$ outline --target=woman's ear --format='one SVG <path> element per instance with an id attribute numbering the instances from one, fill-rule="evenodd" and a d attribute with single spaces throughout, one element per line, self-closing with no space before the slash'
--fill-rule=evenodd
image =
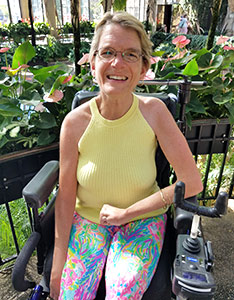
<path id="1" fill-rule="evenodd" d="M 142 65 L 142 69 L 140 75 L 140 80 L 144 80 L 146 74 L 149 68 L 147 67 L 149 66 L 145 66 L 147 65 L 143 63 Z"/>
<path id="2" fill-rule="evenodd" d="M 90 63 L 91 71 L 92 76 L 95 77 L 95 58 L 93 57 Z"/>

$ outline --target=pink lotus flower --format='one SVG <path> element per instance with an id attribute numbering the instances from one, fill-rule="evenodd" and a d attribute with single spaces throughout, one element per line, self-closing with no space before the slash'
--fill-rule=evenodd
<path id="1" fill-rule="evenodd" d="M 190 43 L 190 39 L 187 39 L 185 36 L 181 35 L 179 36 L 178 36 L 172 40 L 172 42 L 175 46 L 176 45 L 177 48 L 182 48 L 186 46 L 186 45 Z"/>
<path id="2" fill-rule="evenodd" d="M 227 46 L 227 45 L 222 48 L 225 50 L 234 50 L 234 46 Z"/>
<path id="3" fill-rule="evenodd" d="M 5 47 L 7 48 L 2 48 L 0 49 L 0 53 L 5 53 L 6 52 L 11 48 L 9 48 Z"/>
<path id="4" fill-rule="evenodd" d="M 153 69 L 149 69 L 146 74 L 144 78 L 144 80 L 153 80 L 155 77 L 155 73 L 151 70 Z"/>
<path id="5" fill-rule="evenodd" d="M 87 53 L 85 54 L 84 54 L 82 58 L 78 61 L 78 64 L 81 65 L 88 63 L 89 63 L 89 54 Z"/>
<path id="6" fill-rule="evenodd" d="M 65 84 L 71 80 L 73 76 L 71 75 L 70 75 L 66 77 L 62 83 L 63 84 Z"/>
<path id="7" fill-rule="evenodd" d="M 58 90 L 55 90 L 51 95 L 47 94 L 43 97 L 44 100 L 48 102 L 58 102 L 62 99 L 64 95 L 62 91 Z"/>
<path id="8" fill-rule="evenodd" d="M 221 35 L 217 40 L 216 43 L 216 45 L 218 45 L 226 43 L 226 42 L 231 38 L 227 37 Z"/>
<path id="9" fill-rule="evenodd" d="M 152 57 L 150 58 L 151 64 L 154 64 L 161 60 L 161 58 L 159 57 Z"/>

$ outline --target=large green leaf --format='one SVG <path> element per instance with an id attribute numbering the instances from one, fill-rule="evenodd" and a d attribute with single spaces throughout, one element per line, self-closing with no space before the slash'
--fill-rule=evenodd
<path id="1" fill-rule="evenodd" d="M 203 105 L 198 99 L 195 93 L 192 92 L 191 94 L 191 98 L 189 103 L 186 106 L 186 111 L 187 113 L 190 112 L 205 114 L 206 112 L 205 107 Z"/>
<path id="2" fill-rule="evenodd" d="M 215 55 L 212 61 L 211 62 L 211 66 L 212 68 L 216 68 L 220 67 L 223 61 L 223 56 L 221 55 Z"/>
<path id="3" fill-rule="evenodd" d="M 55 118 L 52 114 L 45 112 L 44 112 L 40 114 L 40 120 L 37 121 L 35 125 L 39 128 L 42 129 L 49 129 L 55 127 L 57 124 Z"/>
<path id="4" fill-rule="evenodd" d="M 234 103 L 232 103 L 231 101 L 227 103 L 226 102 L 225 106 L 227 109 L 229 113 L 229 119 L 231 124 L 234 124 Z"/>
<path id="5" fill-rule="evenodd" d="M 233 93 L 234 92 L 230 91 L 224 94 L 219 93 L 213 96 L 213 100 L 215 103 L 220 105 L 223 104 L 227 103 L 231 101 L 233 97 Z"/>
<path id="6" fill-rule="evenodd" d="M 0 103 L 0 115 L 5 116 L 3 117 L 16 116 L 22 116 L 23 114 L 22 110 L 14 104 L 12 103 Z"/>
<path id="7" fill-rule="evenodd" d="M 54 65 L 46 67 L 39 68 L 37 69 L 36 67 L 32 68 L 29 69 L 31 73 L 32 72 L 34 75 L 38 75 L 47 73 L 52 71 L 58 68 L 61 65 L 56 64 L 58 65 Z"/>
<path id="8" fill-rule="evenodd" d="M 198 65 L 195 59 L 192 59 L 186 66 L 183 72 L 183 75 L 192 76 L 196 76 L 199 72 Z"/>
<path id="9" fill-rule="evenodd" d="M 26 42 L 20 45 L 16 50 L 13 56 L 12 64 L 12 68 L 15 69 L 16 69 L 20 66 L 19 65 L 27 64 L 36 54 L 36 52 L 34 48 L 30 43 L 31 42 L 27 41 Z"/>
<path id="10" fill-rule="evenodd" d="M 199 67 L 203 69 L 210 68 L 211 61 L 213 56 L 210 52 L 208 52 L 206 53 L 200 57 L 197 61 Z"/>
<path id="11" fill-rule="evenodd" d="M 42 146 L 50 144 L 56 139 L 56 135 L 52 133 L 52 134 L 47 130 L 43 130 L 38 137 L 37 144 L 40 146 Z"/>

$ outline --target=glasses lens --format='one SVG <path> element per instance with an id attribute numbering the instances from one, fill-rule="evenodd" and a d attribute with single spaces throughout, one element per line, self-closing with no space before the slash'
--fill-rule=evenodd
<path id="1" fill-rule="evenodd" d="M 109 60 L 113 59 L 116 54 L 116 51 L 114 49 L 110 48 L 102 48 L 98 50 L 99 57 L 104 60 L 110 61 Z"/>
<path id="2" fill-rule="evenodd" d="M 123 57 L 125 61 L 130 62 L 137 62 L 140 58 L 141 55 L 136 51 L 132 50 L 128 50 L 123 52 Z"/>

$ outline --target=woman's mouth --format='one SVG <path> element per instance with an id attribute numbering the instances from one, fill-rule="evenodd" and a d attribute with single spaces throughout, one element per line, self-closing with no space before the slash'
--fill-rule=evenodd
<path id="1" fill-rule="evenodd" d="M 129 78 L 125 76 L 110 75 L 108 75 L 107 78 L 112 80 L 125 81 Z"/>

